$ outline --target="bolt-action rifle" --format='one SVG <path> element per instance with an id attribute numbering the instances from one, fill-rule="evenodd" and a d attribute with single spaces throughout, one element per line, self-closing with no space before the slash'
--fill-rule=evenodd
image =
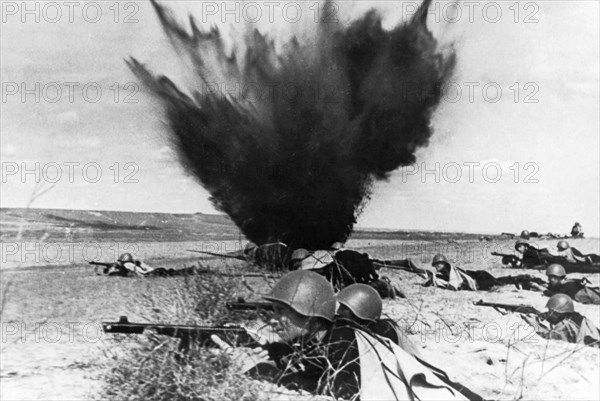
<path id="1" fill-rule="evenodd" d="M 94 271 L 96 273 L 98 273 L 98 266 L 102 266 L 104 267 L 103 272 L 106 274 L 110 268 L 117 265 L 117 263 L 111 262 L 113 263 L 102 262 L 90 261 L 89 264 L 95 266 Z"/>
<path id="2" fill-rule="evenodd" d="M 530 305 L 520 304 L 521 305 L 509 304 L 495 303 L 485 302 L 482 300 L 478 300 L 480 301 L 474 302 L 474 305 L 481 306 L 492 307 L 496 309 L 503 309 L 507 311 L 512 312 L 528 314 L 534 314 L 542 317 L 545 313 L 538 310 L 534 307 Z"/>
<path id="3" fill-rule="evenodd" d="M 264 344 L 260 344 L 251 334 L 249 329 L 239 326 L 204 326 L 184 325 L 133 323 L 129 322 L 126 316 L 121 316 L 118 322 L 102 322 L 103 332 L 108 333 L 141 334 L 147 330 L 151 330 L 158 334 L 178 338 L 180 339 L 179 348 L 180 352 L 187 352 L 192 341 L 205 346 L 215 346 L 214 342 L 210 339 L 213 334 L 225 340 L 234 346 L 261 347 L 269 352 L 269 354 L 272 359 L 281 354 L 282 349 L 288 345 L 276 342 Z"/>
<path id="4" fill-rule="evenodd" d="M 417 274 L 422 277 L 426 279 L 431 272 L 425 269 L 420 268 L 415 265 L 410 259 L 394 260 L 384 260 L 372 259 L 375 269 L 379 269 L 384 268 L 395 270 L 401 270 Z"/>

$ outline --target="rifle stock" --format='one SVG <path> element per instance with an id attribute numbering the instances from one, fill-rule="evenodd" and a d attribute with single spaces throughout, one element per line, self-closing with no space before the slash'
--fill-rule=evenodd
<path id="1" fill-rule="evenodd" d="M 544 315 L 544 312 L 539 311 L 534 307 L 530 305 L 521 304 L 517 305 L 513 304 L 509 304 L 495 303 L 485 302 L 482 300 L 478 300 L 480 301 L 474 302 L 474 305 L 481 306 L 492 307 L 496 309 L 503 309 L 512 312 L 528 314 L 534 314 L 540 316 Z"/>

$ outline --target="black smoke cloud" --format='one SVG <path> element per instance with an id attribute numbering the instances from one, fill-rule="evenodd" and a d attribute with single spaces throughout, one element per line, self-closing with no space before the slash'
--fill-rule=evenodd
<path id="1" fill-rule="evenodd" d="M 129 61 L 130 68 L 162 102 L 181 164 L 211 193 L 211 200 L 217 208 L 228 214 L 250 240 L 258 244 L 281 241 L 293 246 L 312 249 L 325 248 L 336 241 L 345 241 L 369 197 L 373 181 L 386 179 L 392 170 L 415 162 L 415 150 L 427 144 L 432 133 L 430 119 L 441 98 L 441 89 L 452 73 L 455 63 L 454 51 L 442 52 L 426 24 L 427 10 L 431 2 L 426 0 L 411 20 L 388 31 L 382 29 L 380 14 L 372 10 L 346 27 L 326 23 L 320 24 L 315 42 L 303 44 L 293 38 L 278 55 L 272 40 L 255 30 L 245 34 L 245 54 L 226 54 L 220 33 L 216 28 L 202 33 L 190 16 L 190 34 L 172 16 L 168 10 L 153 2 L 163 28 L 184 61 L 189 62 L 198 78 L 208 88 L 215 83 L 242 88 L 261 88 L 258 92 L 244 96 L 225 96 L 217 91 L 206 91 L 201 88 L 186 88 L 192 95 L 185 95 L 168 77 L 155 75 L 135 59 Z"/>

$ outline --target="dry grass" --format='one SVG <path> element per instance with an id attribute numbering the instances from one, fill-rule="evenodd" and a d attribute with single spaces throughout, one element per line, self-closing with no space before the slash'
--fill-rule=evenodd
<path id="1" fill-rule="evenodd" d="M 133 341 L 125 335 L 116 338 L 107 352 L 107 369 L 104 378 L 105 385 L 100 398 L 124 400 L 252 400 L 257 398 L 259 390 L 258 386 L 235 370 L 229 357 L 211 352 L 211 350 L 197 346 L 192 346 L 187 354 L 183 354 L 178 351 L 178 340 L 150 333 L 139 336 Z M 239 322 L 239 318 L 228 313 L 224 306 L 234 293 L 240 293 L 234 281 L 215 276 L 204 275 L 187 277 L 179 280 L 171 279 L 161 286 L 139 298 L 140 305 L 133 308 L 146 311 L 145 317 L 148 321 L 181 324 L 217 325 L 224 323 Z"/>

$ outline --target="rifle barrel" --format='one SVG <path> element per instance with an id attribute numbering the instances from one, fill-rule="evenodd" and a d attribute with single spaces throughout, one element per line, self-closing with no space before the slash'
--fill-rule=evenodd
<path id="1" fill-rule="evenodd" d="M 226 273 L 213 270 L 205 269 L 201 270 L 196 270 L 195 273 L 198 274 L 212 274 L 219 275 L 227 277 L 265 277 L 271 279 L 277 279 L 282 277 L 270 274 L 256 272 L 240 273 Z"/>
<path id="2" fill-rule="evenodd" d="M 482 300 L 473 303 L 474 305 L 479 306 L 484 306 L 504 309 L 508 311 L 527 314 L 531 313 L 540 315 L 544 313 L 539 311 L 536 308 L 530 305 L 521 304 L 515 305 L 517 304 L 509 304 L 495 303 L 485 302 Z"/>
<path id="3" fill-rule="evenodd" d="M 227 308 L 231 310 L 245 311 L 250 310 L 266 310 L 271 311 L 274 309 L 272 303 L 266 302 L 228 302 L 226 305 Z"/>
<path id="4" fill-rule="evenodd" d="M 229 254 L 224 254 L 206 251 L 194 250 L 189 249 L 186 251 L 197 253 L 208 255 L 216 257 L 226 258 L 230 258 L 244 261 L 248 259 L 245 256 Z"/>

